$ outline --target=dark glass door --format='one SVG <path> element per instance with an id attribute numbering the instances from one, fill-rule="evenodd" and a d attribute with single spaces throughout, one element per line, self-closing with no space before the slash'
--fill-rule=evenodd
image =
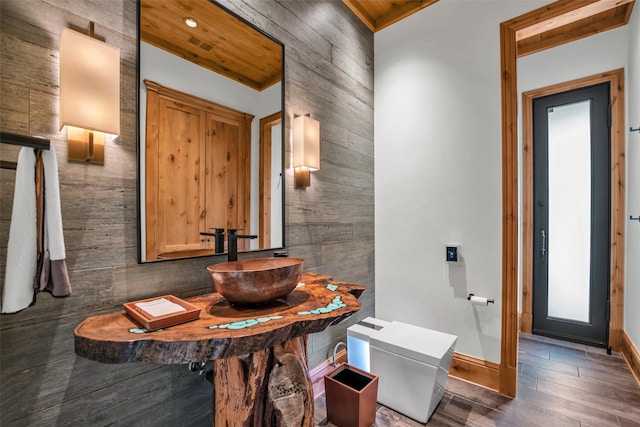
<path id="1" fill-rule="evenodd" d="M 534 214 L 533 333 L 606 347 L 608 342 L 610 233 L 610 151 L 609 84 L 605 83 L 538 98 L 533 101 Z"/>

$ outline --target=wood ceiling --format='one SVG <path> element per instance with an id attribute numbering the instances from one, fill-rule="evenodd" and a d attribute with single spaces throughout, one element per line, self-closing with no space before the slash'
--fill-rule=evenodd
<path id="1" fill-rule="evenodd" d="M 280 81 L 282 74 L 282 47 L 271 39 L 207 0 L 140 0 L 140 39 L 145 42 L 260 91 Z M 183 20 L 188 17 L 194 18 L 198 24 L 196 28 L 189 28 Z"/>
<path id="2" fill-rule="evenodd" d="M 567 13 L 555 18 L 519 31 L 517 35 L 519 57 L 558 45 L 560 39 L 565 40 L 568 33 L 572 41 L 627 24 L 634 4 L 634 0 L 561 0 L 555 3 L 566 3 Z M 380 30 L 437 2 L 439 0 L 341 0 L 373 33 Z"/>
<path id="3" fill-rule="evenodd" d="M 378 31 L 430 5 L 439 0 L 342 0 L 345 5 L 373 32 Z"/>
<path id="4" fill-rule="evenodd" d="M 140 0 L 140 36 L 143 41 L 260 91 L 280 81 L 282 74 L 282 47 L 271 39 L 207 0 Z M 566 6 L 567 12 L 557 17 L 523 29 L 517 32 L 518 56 L 525 56 L 564 43 L 568 37 L 572 41 L 627 24 L 633 8 L 634 0 L 558 0 Z M 371 31 L 376 32 L 439 1 L 437 0 L 341 0 Z M 184 20 L 187 16 L 197 20 L 198 26 L 192 29 L 186 26 Z"/>

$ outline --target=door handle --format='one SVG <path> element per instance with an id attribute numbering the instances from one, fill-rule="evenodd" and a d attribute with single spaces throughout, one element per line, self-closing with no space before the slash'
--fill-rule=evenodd
<path id="1" fill-rule="evenodd" d="M 541 251 L 541 256 L 544 257 L 546 252 L 546 238 L 545 231 L 543 228 L 541 231 L 541 246 L 540 253 Z"/>

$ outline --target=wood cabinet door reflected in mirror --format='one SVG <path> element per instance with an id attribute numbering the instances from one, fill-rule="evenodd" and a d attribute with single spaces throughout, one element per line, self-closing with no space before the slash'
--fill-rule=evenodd
<path id="1" fill-rule="evenodd" d="M 145 168 L 146 190 L 145 216 L 146 228 L 146 255 L 148 260 L 180 258 L 214 254 L 214 243 L 212 236 L 202 236 L 200 232 L 211 232 L 215 228 L 248 229 L 250 218 L 250 185 L 251 123 L 254 116 L 171 89 L 145 79 L 147 90 L 146 151 Z M 245 241 L 238 241 L 239 250 L 244 250 Z"/>

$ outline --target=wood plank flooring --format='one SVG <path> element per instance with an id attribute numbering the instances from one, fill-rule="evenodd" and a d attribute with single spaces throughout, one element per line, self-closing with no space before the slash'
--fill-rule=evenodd
<path id="1" fill-rule="evenodd" d="M 451 377 L 447 381 L 445 395 L 426 426 L 519 426 L 545 427 L 568 426 L 587 427 L 604 426 L 623 427 L 640 426 L 640 387 L 620 354 L 609 355 L 602 349 L 521 333 L 519 344 L 519 369 L 517 398 L 511 400 L 491 391 Z M 378 404 L 375 427 L 412 427 L 424 425 Z M 315 399 L 315 409 L 316 425 L 334 427 L 327 421 L 324 394 Z"/>

